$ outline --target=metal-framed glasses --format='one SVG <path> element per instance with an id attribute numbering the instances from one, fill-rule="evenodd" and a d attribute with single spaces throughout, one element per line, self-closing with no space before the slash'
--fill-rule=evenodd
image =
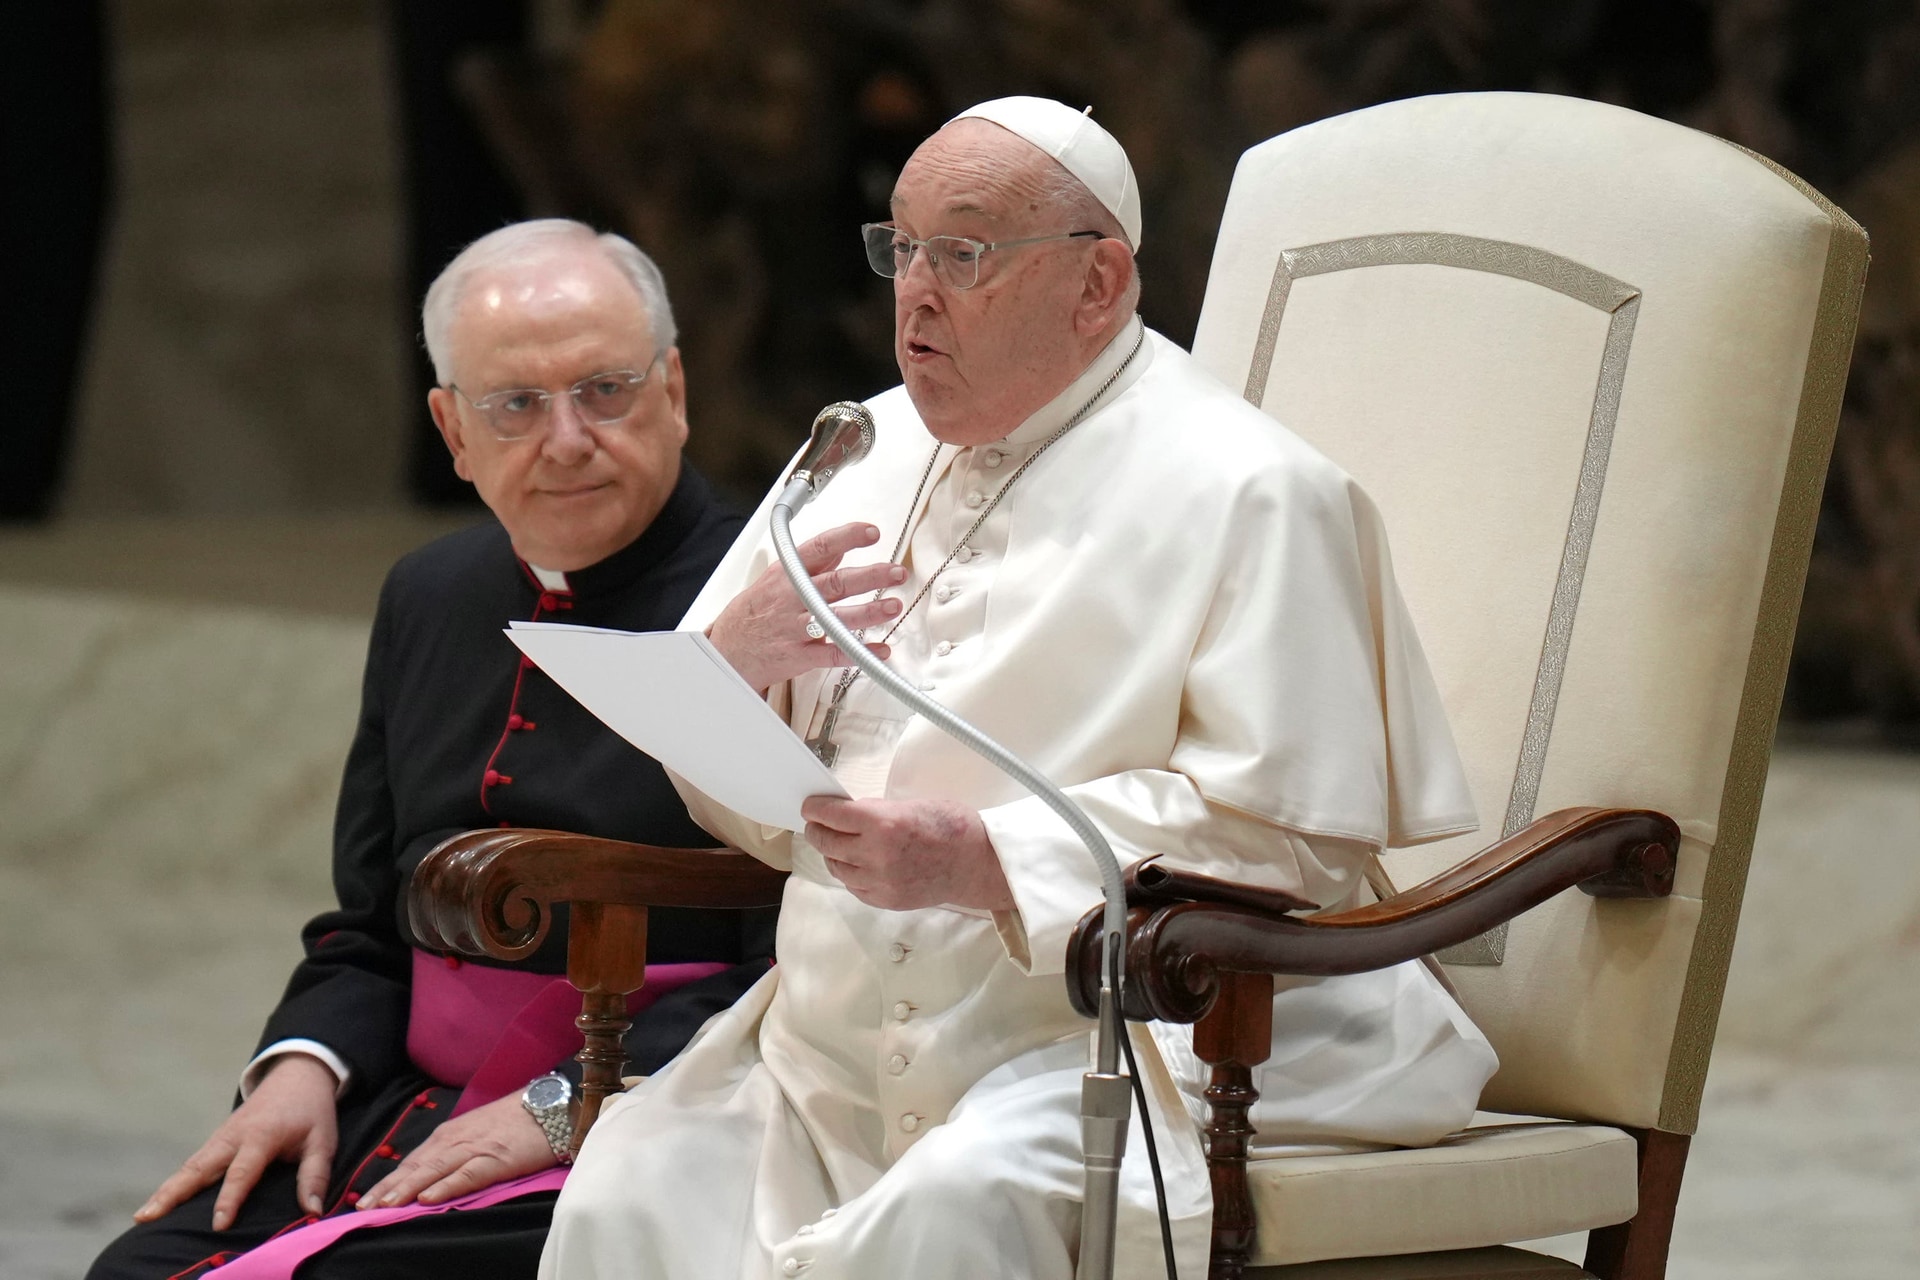
<path id="1" fill-rule="evenodd" d="M 595 373 L 576 381 L 561 394 L 536 388 L 516 388 L 497 390 L 475 399 L 453 384 L 447 386 L 476 410 L 496 437 L 504 441 L 518 440 L 544 432 L 549 427 L 554 399 L 563 394 L 571 398 L 575 410 L 583 422 L 603 426 L 619 424 L 635 412 L 645 383 L 661 359 L 657 354 L 644 370 L 618 369 Z"/>
<path id="2" fill-rule="evenodd" d="M 924 249 L 936 277 L 949 287 L 958 290 L 970 289 L 978 282 L 981 257 L 990 252 L 1049 242 L 1083 238 L 1101 238 L 1102 233 L 1093 229 L 1051 235 L 987 242 L 961 236 L 941 235 L 918 239 L 893 226 L 882 224 L 864 224 L 861 229 L 870 266 L 879 276 L 894 278 L 905 275 L 917 250 Z"/>

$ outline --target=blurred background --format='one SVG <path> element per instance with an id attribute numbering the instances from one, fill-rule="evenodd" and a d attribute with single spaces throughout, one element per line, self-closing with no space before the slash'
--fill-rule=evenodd
<path id="1" fill-rule="evenodd" d="M 1920 1274 L 1920 664 L 1920 4 L 1886 0 L 638 0 L 64 0 L 9 6 L 1 18 L 9 290 L 0 461 L 0 880 L 10 923 L 0 945 L 0 1274 L 70 1276 L 214 1123 L 293 958 L 298 923 L 326 901 L 328 825 L 379 577 L 399 552 L 480 515 L 430 428 L 415 307 L 428 281 L 464 242 L 516 217 L 566 213 L 627 233 L 661 261 L 681 320 L 697 464 L 737 498 L 757 497 L 821 404 L 891 384 L 889 296 L 854 246 L 914 144 L 963 105 L 1014 91 L 1088 103 L 1131 152 L 1153 233 L 1141 261 L 1149 323 L 1190 341 L 1233 162 L 1247 145 L 1318 118 L 1409 95 L 1468 89 L 1528 89 L 1601 98 L 1713 132 L 1781 161 L 1853 213 L 1873 235 L 1873 271 L 1826 497 L 1709 1100 L 1676 1235 L 1675 1277 Z"/>

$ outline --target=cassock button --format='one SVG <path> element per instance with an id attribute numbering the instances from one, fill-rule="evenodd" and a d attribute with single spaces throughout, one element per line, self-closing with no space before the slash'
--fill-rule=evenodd
<path id="1" fill-rule="evenodd" d="M 389 1144 L 382 1144 L 375 1150 L 374 1155 L 379 1158 L 384 1159 L 392 1159 L 396 1157 L 397 1153 L 395 1149 Z"/>
<path id="2" fill-rule="evenodd" d="M 896 963 L 903 962 L 911 950 L 901 942 L 895 942 L 890 945 L 888 952 L 890 960 Z"/>
<path id="3" fill-rule="evenodd" d="M 359 1192 L 350 1190 L 343 1194 L 342 1199 L 343 1203 L 350 1206 L 357 1204 L 361 1197 Z"/>
<path id="4" fill-rule="evenodd" d="M 967 494 L 964 499 L 965 503 L 968 507 L 977 509 L 985 503 L 985 497 L 980 491 L 974 491 Z"/>
<path id="5" fill-rule="evenodd" d="M 913 1113 L 906 1113 L 899 1119 L 899 1128 L 906 1133 L 915 1133 L 920 1125 L 920 1117 Z"/>
<path id="6" fill-rule="evenodd" d="M 521 729 L 525 722 L 522 716 L 518 713 L 514 713 L 509 716 L 507 723 L 507 728 L 511 731 L 517 731 Z"/>
<path id="7" fill-rule="evenodd" d="M 796 1229 L 795 1233 L 796 1237 L 801 1237 L 811 1235 L 816 1229 L 814 1224 L 803 1224 Z"/>
<path id="8" fill-rule="evenodd" d="M 937 602 L 942 603 L 949 602 L 955 593 L 953 589 L 947 585 L 943 585 L 935 590 L 935 598 Z"/>
<path id="9" fill-rule="evenodd" d="M 461 967 L 462 960 L 457 956 L 449 954 L 442 957 L 446 969 L 455 970 Z M 423 1101 L 426 1095 L 421 1095 Z"/>
<path id="10" fill-rule="evenodd" d="M 782 1265 L 782 1271 L 784 1275 L 793 1276 L 799 1273 L 803 1265 L 799 1259 L 790 1257 Z"/>
<path id="11" fill-rule="evenodd" d="M 895 1020 L 901 1022 L 908 1021 L 913 1010 L 913 1005 L 903 1000 L 895 1003 L 892 1007 L 892 1015 Z"/>
<path id="12" fill-rule="evenodd" d="M 556 609 L 558 602 L 557 596 L 550 592 L 543 592 L 539 599 L 539 606 L 542 610 L 549 611 Z"/>
<path id="13" fill-rule="evenodd" d="M 984 466 L 991 469 L 999 467 L 1005 455 L 998 450 L 988 449 L 983 455 L 982 461 Z"/>
<path id="14" fill-rule="evenodd" d="M 934 653 L 938 656 L 944 656 L 949 655 L 952 651 L 954 646 L 951 642 L 943 640 L 937 643 L 934 647 Z"/>
<path id="15" fill-rule="evenodd" d="M 902 1075 L 909 1064 L 907 1059 L 903 1055 L 895 1054 L 888 1059 L 886 1066 L 889 1074 L 896 1076 Z"/>

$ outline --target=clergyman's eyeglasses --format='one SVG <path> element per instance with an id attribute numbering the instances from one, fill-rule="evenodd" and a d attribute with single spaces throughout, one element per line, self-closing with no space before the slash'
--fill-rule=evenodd
<path id="1" fill-rule="evenodd" d="M 452 383 L 447 386 L 476 409 L 496 437 L 507 442 L 544 432 L 550 424 L 553 403 L 558 393 L 569 396 L 582 421 L 595 425 L 615 425 L 630 417 L 637 407 L 644 384 L 661 362 L 657 354 L 644 370 L 620 369 L 594 373 L 572 384 L 563 394 L 535 388 L 501 389 L 474 399 Z"/>
<path id="2" fill-rule="evenodd" d="M 982 242 L 968 237 L 941 235 L 917 239 L 888 224 L 864 224 L 861 229 L 870 266 L 879 276 L 894 278 L 905 275 L 916 250 L 925 249 L 930 264 L 938 279 L 953 289 L 966 290 L 978 283 L 980 258 L 990 252 L 1049 242 L 1083 238 L 1101 238 L 1101 231 L 1088 230 L 992 242 Z"/>

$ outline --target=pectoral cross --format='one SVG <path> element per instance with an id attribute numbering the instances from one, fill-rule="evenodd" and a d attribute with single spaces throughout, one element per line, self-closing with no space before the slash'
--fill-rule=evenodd
<path id="1" fill-rule="evenodd" d="M 840 701 L 846 691 L 842 688 L 836 691 L 836 695 L 827 713 L 818 736 L 804 741 L 806 745 L 827 768 L 831 769 L 837 758 L 839 747 L 831 739 L 840 708 Z"/>

